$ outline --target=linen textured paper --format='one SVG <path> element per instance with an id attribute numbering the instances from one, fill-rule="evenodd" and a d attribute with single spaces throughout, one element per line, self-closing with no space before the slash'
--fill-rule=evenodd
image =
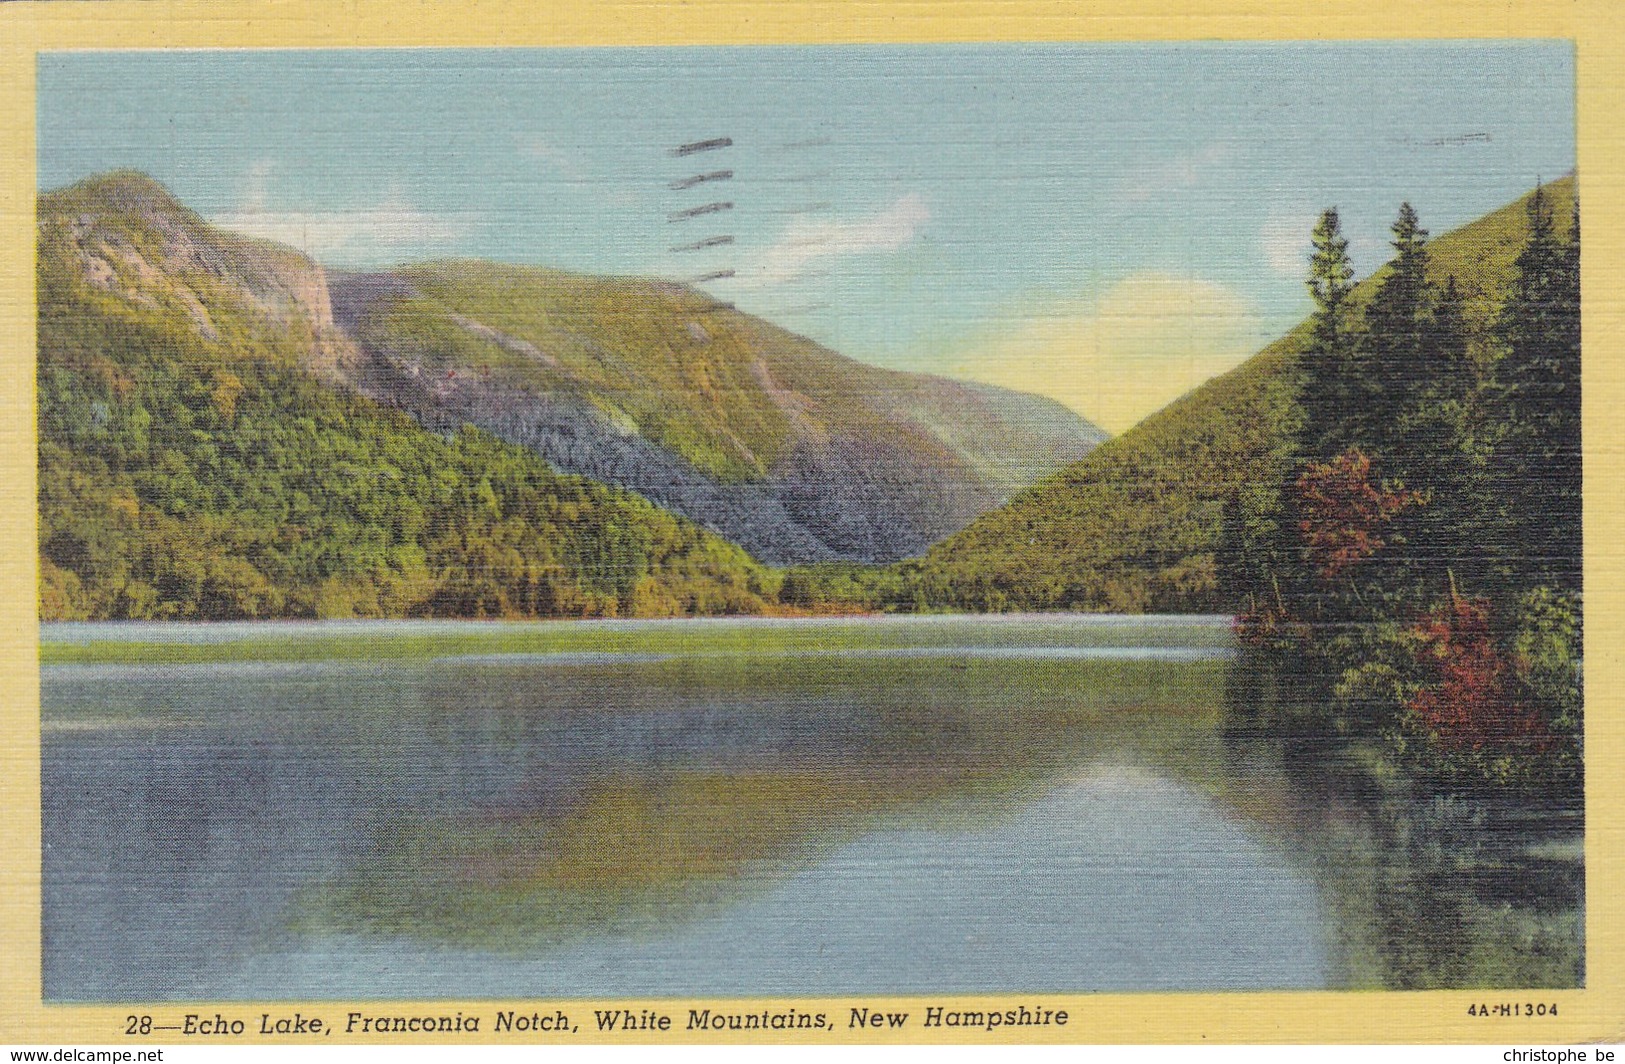
<path id="1" fill-rule="evenodd" d="M 1585 8 L 1514 31 L 1445 17 L 1403 39 L 1375 39 L 1360 23 L 1093 20 L 971 5 L 837 33 L 820 7 L 790 7 L 744 31 L 721 3 L 680 15 L 632 5 L 615 28 L 496 7 L 334 25 L 295 5 L 201 13 L 50 4 L 9 11 L 8 90 L 23 107 L 6 191 L 9 408 L 33 428 L 14 444 L 13 702 L 7 1035 L 180 1045 L 269 1041 L 463 1042 L 1337 1040 L 1366 1038 L 1379 1011 L 1403 1040 L 1557 1042 L 1617 1034 L 1617 740 L 1607 721 L 1614 624 L 1607 426 L 1616 162 L 1594 128 L 1610 40 Z"/>

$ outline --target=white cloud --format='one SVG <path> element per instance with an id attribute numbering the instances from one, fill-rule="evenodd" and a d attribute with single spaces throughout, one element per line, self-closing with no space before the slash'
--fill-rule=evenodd
<path id="1" fill-rule="evenodd" d="M 467 233 L 468 225 L 445 216 L 427 213 L 413 206 L 399 187 L 388 188 L 377 203 L 345 211 L 279 211 L 268 207 L 268 184 L 274 165 L 262 160 L 250 168 L 245 198 L 236 210 L 212 216 L 211 221 L 224 228 L 289 245 L 320 261 L 341 264 L 376 264 L 403 254 L 418 255 L 455 243 Z"/>
<path id="2" fill-rule="evenodd" d="M 1311 236 L 1319 216 L 1307 214 L 1278 215 L 1266 221 L 1260 233 L 1260 241 L 1265 261 L 1273 272 L 1285 278 L 1302 279 L 1307 277 Z"/>
<path id="3" fill-rule="evenodd" d="M 1273 273 L 1285 279 L 1303 280 L 1307 278 L 1311 251 L 1311 234 L 1319 219 L 1319 212 L 1305 214 L 1278 214 L 1266 221 L 1260 231 L 1259 240 L 1263 258 Z M 1389 259 L 1394 252 L 1385 237 L 1352 231 L 1345 215 L 1343 222 L 1350 257 L 1359 275 L 1367 275 Z"/>
<path id="4" fill-rule="evenodd" d="M 534 133 L 514 133 L 513 138 L 516 149 L 522 157 L 540 162 L 568 181 L 581 182 L 591 180 L 591 175 L 580 164 L 578 157 L 544 136 Z"/>
<path id="5" fill-rule="evenodd" d="M 922 197 L 912 193 L 904 196 L 883 211 L 855 220 L 825 220 L 798 219 L 790 224 L 776 242 L 765 249 L 739 273 L 740 281 L 753 286 L 768 286 L 792 282 L 804 276 L 812 265 L 821 260 L 859 254 L 897 251 L 911 242 L 932 216 Z"/>
<path id="6" fill-rule="evenodd" d="M 1118 185 L 1118 197 L 1128 203 L 1142 203 L 1157 197 L 1169 195 L 1196 186 L 1207 173 L 1227 162 L 1232 154 L 1230 146 L 1223 142 L 1216 142 L 1172 158 L 1143 166 L 1123 178 Z"/>

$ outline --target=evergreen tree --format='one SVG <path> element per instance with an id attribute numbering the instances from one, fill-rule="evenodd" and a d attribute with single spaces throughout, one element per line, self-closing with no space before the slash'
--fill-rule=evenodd
<path id="1" fill-rule="evenodd" d="M 1496 413 L 1505 429 L 1493 456 L 1495 493 L 1503 508 L 1503 536 L 1498 545 L 1502 575 L 1520 585 L 1554 582 L 1573 590 L 1579 590 L 1581 513 L 1579 237 L 1577 221 L 1567 241 L 1558 237 L 1549 203 L 1539 187 L 1529 207 L 1529 236 L 1516 262 L 1515 276 L 1496 330 L 1502 351 L 1494 371 L 1493 396 Z"/>
<path id="2" fill-rule="evenodd" d="M 1350 399 L 1352 339 L 1347 300 L 1354 287 L 1352 267 L 1336 207 L 1323 210 L 1311 234 L 1312 252 L 1307 286 L 1317 308 L 1311 322 L 1311 337 L 1301 357 L 1301 384 L 1297 396 L 1302 415 L 1294 451 L 1277 454 L 1277 479 L 1240 485 L 1224 507 L 1216 559 L 1221 581 L 1243 606 L 1244 616 L 1266 628 L 1282 617 L 1286 593 L 1281 584 L 1298 582 L 1300 545 L 1295 525 L 1297 519 L 1287 503 L 1304 463 L 1340 451 L 1340 426 Z"/>
<path id="3" fill-rule="evenodd" d="M 1426 331 L 1424 349 L 1426 364 L 1424 400 L 1434 403 L 1460 403 L 1466 400 L 1476 383 L 1474 369 L 1469 355 L 1467 327 L 1463 307 L 1463 298 L 1453 273 L 1438 293 Z"/>
<path id="4" fill-rule="evenodd" d="M 1356 402 L 1348 412 L 1353 443 L 1377 460 L 1384 474 L 1395 475 L 1423 465 L 1427 456 L 1411 453 L 1413 441 L 1406 439 L 1406 421 L 1430 389 L 1432 365 L 1427 351 L 1431 321 L 1432 291 L 1427 275 L 1426 230 L 1420 227 L 1418 216 L 1409 203 L 1403 203 L 1391 228 L 1395 256 L 1388 265 L 1388 272 L 1365 310 L 1363 331 L 1355 347 L 1354 370 L 1357 375 Z"/>
<path id="5" fill-rule="evenodd" d="M 1289 761 L 1314 762 L 1327 746 L 1342 746 L 1406 772 L 1410 783 L 1442 793 L 1578 794 L 1581 705 L 1579 681 L 1580 369 L 1578 225 L 1563 238 L 1543 191 L 1532 197 L 1528 236 L 1490 337 L 1473 337 L 1457 280 L 1430 281 L 1427 235 L 1410 205 L 1402 206 L 1393 227 L 1394 260 L 1369 284 L 1359 319 L 1351 322 L 1346 244 L 1330 210 L 1316 227 L 1309 287 L 1317 306 L 1301 366 L 1305 427 L 1283 479 L 1243 487 L 1224 513 L 1222 579 L 1246 604 L 1237 624 L 1240 647 L 1228 692 L 1227 721 L 1236 735 L 1271 735 L 1288 746 Z M 1500 355 L 1487 365 L 1475 353 L 1480 339 L 1496 340 Z"/>
<path id="6" fill-rule="evenodd" d="M 1452 274 L 1439 292 L 1426 328 L 1419 388 L 1404 419 L 1405 444 L 1394 472 L 1422 496 L 1425 504 L 1411 514 L 1406 533 L 1413 545 L 1412 555 L 1426 567 L 1420 575 L 1423 592 L 1437 597 L 1453 586 L 1476 587 L 1482 580 L 1482 547 L 1486 527 L 1483 502 L 1488 492 L 1477 456 L 1480 417 L 1475 400 L 1477 374 L 1471 358 L 1461 293 Z"/>
<path id="7" fill-rule="evenodd" d="M 1328 457 L 1342 449 L 1339 424 L 1355 395 L 1348 299 L 1353 289 L 1354 271 L 1347 254 L 1348 240 L 1343 235 L 1336 207 L 1323 211 L 1311 236 L 1313 248 L 1307 285 L 1318 309 L 1312 321 L 1312 336 L 1302 360 L 1304 380 L 1301 398 L 1304 414 L 1299 453 L 1307 457 Z"/>
<path id="8" fill-rule="evenodd" d="M 1562 512 L 1556 516 L 1557 540 L 1554 557 L 1558 559 L 1560 581 L 1576 592 L 1581 589 L 1583 501 L 1583 474 L 1581 329 L 1581 238 L 1578 203 L 1576 199 L 1559 275 L 1560 312 L 1558 316 L 1556 342 L 1562 354 L 1553 369 L 1557 384 L 1550 431 L 1550 473 L 1556 486 Z"/>

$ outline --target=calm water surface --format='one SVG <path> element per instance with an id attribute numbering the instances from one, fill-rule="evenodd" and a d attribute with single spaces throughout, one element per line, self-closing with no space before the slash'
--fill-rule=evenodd
<path id="1" fill-rule="evenodd" d="M 1454 909 L 1385 889 L 1430 870 L 1381 848 L 1364 818 L 1222 742 L 1218 705 L 1230 638 L 1223 618 L 1035 617 L 547 624 L 47 625 L 42 629 L 45 991 L 50 1000 L 787 994 L 1287 988 L 1382 984 L 1418 941 L 1430 972 L 1448 960 L 1470 985 L 1519 942 L 1578 952 L 1578 856 L 1546 838 L 1528 913 L 1466 895 Z M 1434 932 L 1452 957 L 1426 952 Z"/>

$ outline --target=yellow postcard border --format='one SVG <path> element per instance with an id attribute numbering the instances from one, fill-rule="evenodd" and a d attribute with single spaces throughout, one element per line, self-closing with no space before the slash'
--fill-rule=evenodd
<path id="1" fill-rule="evenodd" d="M 613 1037 L 613 1041 L 670 1043 L 727 1041 L 1196 1043 L 1203 1042 L 1470 1042 L 1541 1044 L 1625 1040 L 1625 769 L 1621 709 L 1625 638 L 1625 500 L 1611 489 L 1625 470 L 1625 453 L 1608 416 L 1625 396 L 1624 308 L 1618 294 L 1625 257 L 1625 144 L 1625 11 L 1605 0 L 1488 3 L 1481 0 L 1369 0 L 1309 5 L 1293 0 L 868 0 L 692 0 L 549 0 L 544 4 L 506 0 L 263 0 L 231 4 L 199 0 L 48 0 L 0 5 L 0 632 L 0 914 L 0 1043 L 159 1043 L 183 1039 L 123 1036 L 128 1015 L 149 1014 L 165 1025 L 192 1011 L 242 1018 L 252 1033 L 262 1012 L 343 1018 L 353 1006 L 339 1002 L 49 1006 L 40 1003 L 39 717 L 34 420 L 35 58 L 40 51 L 89 49 L 553 46 L 1200 39 L 1563 38 L 1576 43 L 1579 177 L 1584 210 L 1584 372 L 1586 433 L 1587 987 L 1535 993 L 1474 991 L 1042 995 L 1041 1004 L 1070 1012 L 1067 1026 L 1007 1028 L 991 1033 L 910 1025 L 904 1032 L 847 1026 L 853 1006 L 922 1013 L 928 1005 L 992 1009 L 1034 1004 L 1041 996 L 729 1001 L 728 1011 L 796 1010 L 828 1013 L 835 1029 L 827 1032 L 686 1032 L 683 1001 L 614 1002 L 673 1013 L 672 1031 Z M 556 1004 L 586 1020 L 596 1002 L 439 1001 L 366 1008 L 371 1012 L 481 1015 L 481 1033 L 352 1038 L 370 1042 L 566 1041 L 546 1033 L 495 1034 L 488 1019 L 499 1009 L 530 1011 Z M 1557 1003 L 1557 1018 L 1470 1018 L 1468 1004 L 1524 1000 Z M 574 1042 L 611 1041 L 582 1021 Z"/>

